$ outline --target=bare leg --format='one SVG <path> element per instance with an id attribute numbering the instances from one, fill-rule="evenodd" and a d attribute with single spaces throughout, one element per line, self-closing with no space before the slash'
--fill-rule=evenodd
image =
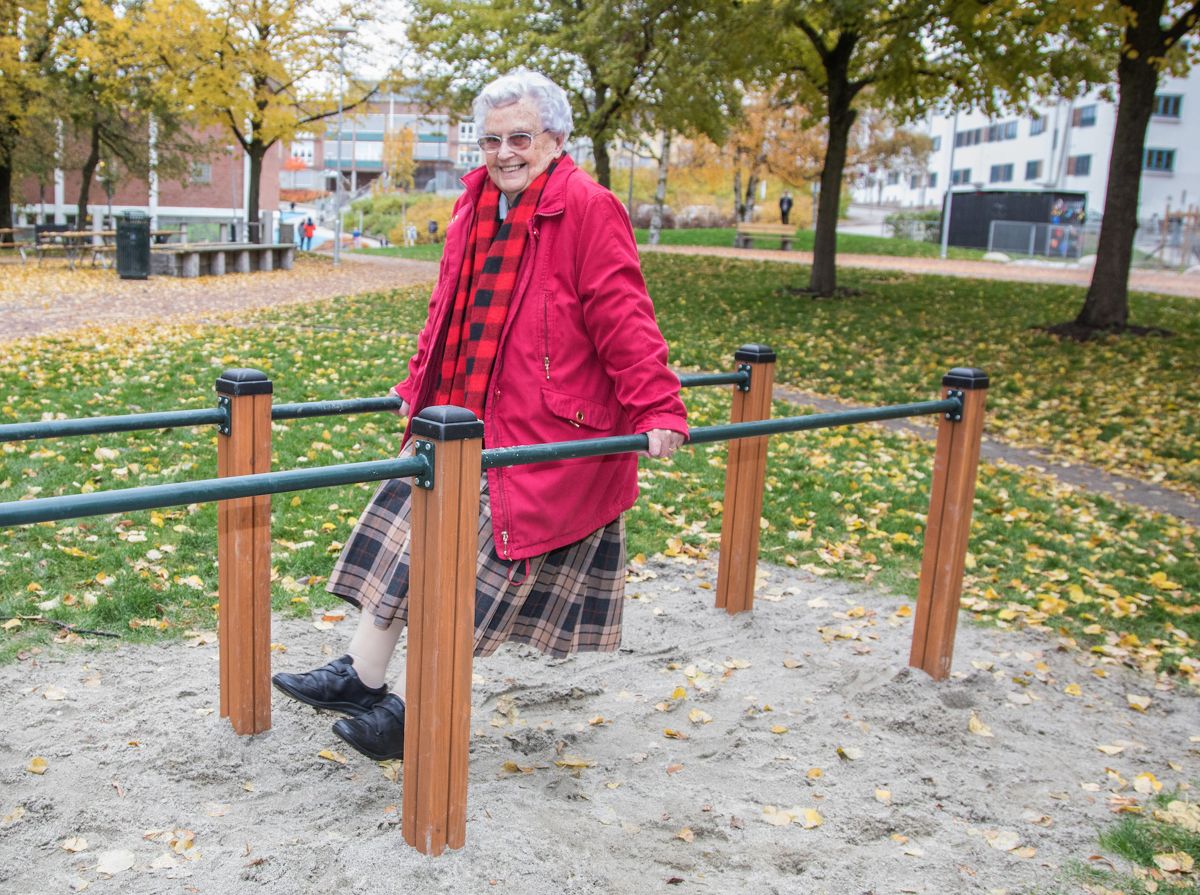
<path id="1" fill-rule="evenodd" d="M 360 615 L 359 624 L 351 640 L 347 650 L 352 659 L 354 669 L 362 683 L 368 687 L 375 688 L 382 686 L 386 678 L 387 666 L 405 626 L 402 622 L 394 621 L 388 628 L 379 628 L 374 623 L 374 617 L 367 611 Z M 403 695 L 403 677 L 399 694 Z"/>

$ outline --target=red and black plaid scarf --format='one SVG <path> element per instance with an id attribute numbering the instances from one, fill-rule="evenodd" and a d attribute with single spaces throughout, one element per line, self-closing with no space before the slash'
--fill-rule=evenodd
<path id="1" fill-rule="evenodd" d="M 447 330 L 434 403 L 466 407 L 482 420 L 488 386 L 521 260 L 528 240 L 529 226 L 546 182 L 554 168 L 552 164 L 520 194 L 502 222 L 498 218 L 500 191 L 490 179 L 486 181 L 471 225 Z"/>

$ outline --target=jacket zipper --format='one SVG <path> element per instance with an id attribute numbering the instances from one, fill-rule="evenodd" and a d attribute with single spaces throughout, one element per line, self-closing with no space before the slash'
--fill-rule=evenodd
<path id="1" fill-rule="evenodd" d="M 501 535 L 504 555 L 506 559 L 511 559 L 508 548 L 509 535 L 507 531 L 501 531 Z"/>
<path id="2" fill-rule="evenodd" d="M 550 371 L 550 352 L 549 321 L 548 323 L 549 313 L 548 311 L 549 299 L 543 294 L 544 339 L 544 359 L 545 377 L 548 382 L 551 378 Z"/>

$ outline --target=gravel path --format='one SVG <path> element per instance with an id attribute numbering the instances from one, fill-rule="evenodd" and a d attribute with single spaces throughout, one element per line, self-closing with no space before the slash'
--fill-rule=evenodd
<path id="1" fill-rule="evenodd" d="M 437 263 L 368 256 L 349 256 L 355 261 L 336 268 L 326 259 L 300 258 L 292 270 L 187 279 L 160 277 L 143 280 L 121 280 L 110 270 L 84 268 L 71 272 L 64 266 L 41 268 L 34 265 L 5 265 L 0 280 L 0 341 L 72 330 L 88 325 L 148 324 L 182 320 L 211 314 L 317 301 L 334 296 L 344 296 L 431 282 L 437 277 Z"/>

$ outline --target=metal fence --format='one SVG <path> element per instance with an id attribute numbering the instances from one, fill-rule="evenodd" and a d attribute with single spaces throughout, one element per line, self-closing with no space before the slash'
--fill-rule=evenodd
<path id="1" fill-rule="evenodd" d="M 1101 223 L 1092 221 L 1081 224 L 1061 224 L 1009 221 L 992 221 L 989 228 L 988 251 L 1002 253 L 1010 256 L 1074 262 L 1096 254 Z M 1192 219 L 1151 217 L 1138 221 L 1131 264 L 1134 268 L 1183 270 L 1200 264 L 1200 228 Z"/>

